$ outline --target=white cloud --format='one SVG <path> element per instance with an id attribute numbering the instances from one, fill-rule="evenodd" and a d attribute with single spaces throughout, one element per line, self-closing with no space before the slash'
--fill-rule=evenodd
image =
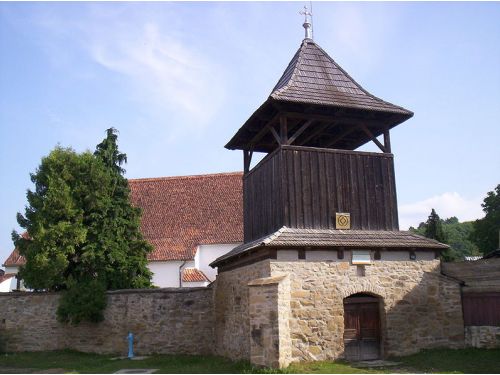
<path id="1" fill-rule="evenodd" d="M 79 63 L 73 60 L 83 55 L 97 65 L 119 75 L 126 96 L 139 103 L 141 108 L 159 121 L 164 122 L 168 137 L 175 133 L 199 133 L 213 118 L 224 102 L 226 87 L 221 67 L 213 61 L 196 46 L 183 41 L 186 35 L 181 26 L 168 21 L 171 14 L 168 7 L 162 8 L 164 12 L 156 14 L 126 5 L 113 8 L 107 6 L 93 5 L 83 8 L 78 17 L 65 18 L 63 13 L 47 11 L 38 13 L 35 17 L 35 22 L 41 29 L 41 41 L 49 52 L 50 58 L 54 65 L 64 63 L 70 67 Z M 68 55 L 68 50 L 76 49 L 80 52 Z"/>
<path id="2" fill-rule="evenodd" d="M 93 35 L 88 42 L 88 47 L 91 57 L 100 65 L 110 70 L 121 74 L 130 80 L 134 87 L 139 90 L 138 94 L 143 102 L 160 106 L 167 106 L 171 110 L 176 110 L 186 114 L 190 121 L 186 121 L 190 127 L 200 127 L 207 123 L 221 106 L 223 99 L 223 90 L 221 86 L 221 77 L 215 74 L 217 67 L 176 39 L 161 31 L 157 24 L 149 22 L 123 36 L 122 29 L 108 31 L 107 36 Z"/>
<path id="3" fill-rule="evenodd" d="M 479 196 L 474 198 L 468 199 L 455 192 L 445 192 L 445 193 L 431 197 L 427 199 L 413 203 L 405 204 L 399 206 L 400 229 L 408 229 L 409 226 L 416 226 L 421 222 L 426 220 L 433 207 L 442 219 L 455 216 L 461 221 L 468 221 L 477 219 L 484 216 L 481 205 L 485 194 Z"/>

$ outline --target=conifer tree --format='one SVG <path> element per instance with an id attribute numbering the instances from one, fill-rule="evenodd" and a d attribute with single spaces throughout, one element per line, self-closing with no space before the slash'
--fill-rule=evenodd
<path id="1" fill-rule="evenodd" d="M 13 232 L 14 243 L 26 260 L 19 273 L 26 286 L 35 290 L 63 291 L 58 310 L 58 316 L 61 321 L 77 323 L 83 320 L 98 321 L 102 319 L 106 301 L 105 291 L 111 289 L 150 287 L 151 274 L 147 267 L 147 254 L 153 249 L 144 239 L 139 229 L 140 210 L 132 206 L 129 199 L 130 191 L 121 166 L 126 160 L 126 156 L 118 151 L 115 129 L 108 129 L 106 138 L 98 145 L 94 154 L 87 152 L 79 154 L 68 148 L 56 147 L 48 156 L 43 158 L 39 167 L 30 177 L 36 188 L 27 192 L 28 205 L 24 215 L 18 214 L 18 224 L 28 232 L 29 238 Z"/>
<path id="2" fill-rule="evenodd" d="M 445 244 L 447 240 L 444 232 L 442 226 L 442 221 L 434 209 L 432 209 L 425 226 L 425 236 L 428 238 L 434 239 Z"/>

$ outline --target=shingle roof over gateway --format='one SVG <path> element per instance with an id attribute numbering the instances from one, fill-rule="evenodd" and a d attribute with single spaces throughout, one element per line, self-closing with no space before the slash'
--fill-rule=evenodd
<path id="1" fill-rule="evenodd" d="M 261 247 L 329 247 L 364 248 L 368 247 L 375 248 L 410 248 L 436 250 L 443 249 L 447 249 L 449 246 L 413 233 L 408 231 L 376 231 L 354 230 L 309 229 L 302 229 L 283 227 L 281 229 L 269 235 L 253 241 L 238 246 L 228 253 L 216 259 L 216 260 L 209 265 L 216 268 L 220 262 L 254 249 Z"/>
<path id="2" fill-rule="evenodd" d="M 134 204 L 142 209 L 141 230 L 146 240 L 153 244 L 154 250 L 147 258 L 151 261 L 193 260 L 197 248 L 199 244 L 238 243 L 243 242 L 243 217 L 242 172 L 212 174 L 156 178 L 134 179 L 129 180 L 131 191 L 131 199 Z M 20 266 L 26 262 L 16 248 L 5 261 L 5 266 Z"/>

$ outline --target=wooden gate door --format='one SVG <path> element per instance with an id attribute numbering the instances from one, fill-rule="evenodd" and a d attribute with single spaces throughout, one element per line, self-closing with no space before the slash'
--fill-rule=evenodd
<path id="1" fill-rule="evenodd" d="M 380 358 L 380 330 L 379 307 L 378 299 L 374 297 L 364 295 L 358 296 L 355 295 L 344 299 L 344 336 L 345 358 L 348 360 L 371 360 Z"/>

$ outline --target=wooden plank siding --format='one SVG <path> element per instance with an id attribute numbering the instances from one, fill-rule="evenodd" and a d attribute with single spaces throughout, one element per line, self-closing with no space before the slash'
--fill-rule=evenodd
<path id="1" fill-rule="evenodd" d="M 463 294 L 462 299 L 464 319 L 464 326 L 500 326 L 500 292 L 493 293 L 477 293 Z"/>
<path id="2" fill-rule="evenodd" d="M 398 230 L 398 220 L 393 155 L 385 153 L 374 153 L 293 146 L 284 146 L 270 154 L 248 173 L 244 177 L 244 221 L 245 243 L 269 234 L 284 226 L 298 228 L 335 229 L 335 212 L 349 212 L 351 216 L 351 228 L 370 230 Z"/>

